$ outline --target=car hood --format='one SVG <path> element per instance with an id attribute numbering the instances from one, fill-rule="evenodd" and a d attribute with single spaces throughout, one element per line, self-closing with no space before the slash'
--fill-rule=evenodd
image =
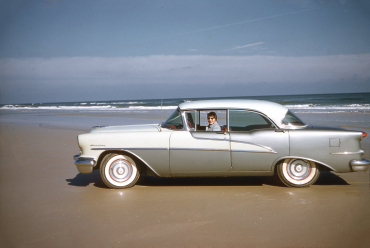
<path id="1" fill-rule="evenodd" d="M 117 132 L 132 132 L 136 131 L 145 132 L 156 131 L 160 131 L 160 128 L 158 124 L 148 124 L 146 125 L 133 125 L 113 126 L 102 126 L 93 127 L 93 130 L 91 130 L 91 133 L 98 133 Z"/>

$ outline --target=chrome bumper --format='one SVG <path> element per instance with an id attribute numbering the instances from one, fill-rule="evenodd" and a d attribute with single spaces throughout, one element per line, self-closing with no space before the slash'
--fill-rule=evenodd
<path id="1" fill-rule="evenodd" d="M 370 164 L 370 160 L 366 159 L 361 159 L 359 160 L 351 160 L 350 163 L 351 166 L 353 171 L 358 172 L 366 172 L 368 169 Z"/>
<path id="2" fill-rule="evenodd" d="M 93 171 L 93 167 L 95 166 L 96 162 L 94 158 L 84 157 L 80 157 L 80 155 L 73 155 L 74 163 L 77 167 L 78 171 L 85 174 L 90 173 Z"/>

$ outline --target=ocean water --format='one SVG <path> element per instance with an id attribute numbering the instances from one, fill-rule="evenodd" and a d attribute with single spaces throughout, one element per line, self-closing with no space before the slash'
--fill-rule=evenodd
<path id="1" fill-rule="evenodd" d="M 346 93 L 342 94 L 318 94 L 296 95 L 255 96 L 224 97 L 212 98 L 185 98 L 163 99 L 128 100 L 102 101 L 61 102 L 49 103 L 6 104 L 0 105 L 0 109 L 15 110 L 48 110 L 81 111 L 93 111 L 98 112 L 105 111 L 135 111 L 166 110 L 175 109 L 180 103 L 199 100 L 224 99 L 245 99 L 264 100 L 279 103 L 291 109 L 296 113 L 304 113 L 347 112 L 370 112 L 370 93 Z"/>

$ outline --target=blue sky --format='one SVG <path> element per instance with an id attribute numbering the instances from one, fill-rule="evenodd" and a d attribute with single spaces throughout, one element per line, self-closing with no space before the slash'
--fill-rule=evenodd
<path id="1" fill-rule="evenodd" d="M 156 98 L 233 96 L 286 94 L 357 92 L 370 92 L 370 2 L 365 0 L 320 0 L 186 1 L 63 0 L 12 0 L 0 0 L 0 103 L 114 100 Z"/>

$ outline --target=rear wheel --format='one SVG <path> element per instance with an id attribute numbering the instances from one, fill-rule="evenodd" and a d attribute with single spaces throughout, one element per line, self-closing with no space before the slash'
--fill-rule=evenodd
<path id="1" fill-rule="evenodd" d="M 113 188 L 119 189 L 131 187 L 135 185 L 140 176 L 139 170 L 134 160 L 130 157 L 125 155 L 112 153 L 105 156 L 101 163 L 100 169 L 100 173 L 103 181 L 108 187 Z"/>
<path id="2" fill-rule="evenodd" d="M 283 163 L 278 165 L 277 171 L 280 179 L 286 186 L 291 187 L 307 187 L 316 182 L 318 178 L 319 174 L 319 170 L 314 162 L 308 160 L 300 159 L 286 159 Z"/>

